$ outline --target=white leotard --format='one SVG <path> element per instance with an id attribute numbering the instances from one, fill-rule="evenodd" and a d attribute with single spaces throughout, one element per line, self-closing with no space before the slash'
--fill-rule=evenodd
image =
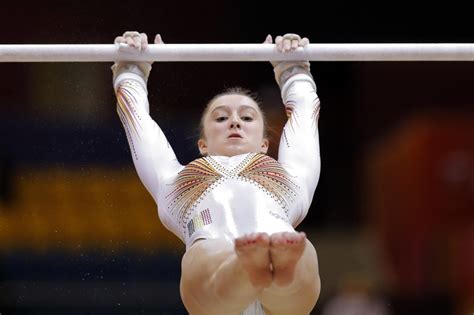
<path id="1" fill-rule="evenodd" d="M 159 126 L 149 115 L 146 82 L 143 77 L 132 71 L 123 71 L 113 80 L 118 102 L 117 110 L 126 132 L 135 167 L 141 180 L 158 205 L 158 214 L 164 226 L 180 238 L 188 249 L 196 239 L 225 238 L 232 240 L 246 233 L 257 232 L 266 232 L 270 234 L 282 231 L 292 231 L 305 217 L 310 206 L 320 173 L 320 157 L 318 131 L 319 101 L 313 79 L 305 74 L 297 74 L 288 79 L 282 87 L 282 96 L 289 119 L 284 128 L 280 141 L 278 162 L 267 155 L 256 153 L 248 153 L 230 157 L 222 156 L 211 156 L 199 158 L 185 166 L 179 163 L 173 150 Z"/>

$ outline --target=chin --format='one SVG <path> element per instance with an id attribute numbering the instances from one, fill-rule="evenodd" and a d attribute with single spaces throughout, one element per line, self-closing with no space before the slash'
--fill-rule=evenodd
<path id="1" fill-rule="evenodd" d="M 252 152 L 252 150 L 244 148 L 229 148 L 227 149 L 222 151 L 218 154 L 215 155 L 220 155 L 227 156 L 229 157 L 238 155 Z"/>
<path id="2" fill-rule="evenodd" d="M 227 153 L 222 155 L 229 156 L 234 156 L 249 153 L 261 153 L 265 154 L 260 148 L 256 149 L 251 149 L 247 148 L 245 149 L 241 148 L 243 149 L 238 148 L 240 149 L 234 149 L 226 150 L 226 152 Z"/>
<path id="3" fill-rule="evenodd" d="M 248 153 L 251 151 L 241 150 L 230 150 L 232 151 L 228 151 L 224 154 L 222 154 L 229 157 L 236 156 L 242 154 Z"/>
<path id="4" fill-rule="evenodd" d="M 242 145 L 233 145 L 229 146 L 224 146 L 226 147 L 219 149 L 221 150 L 216 150 L 211 153 L 210 151 L 207 155 L 214 156 L 225 156 L 230 157 L 247 153 L 261 153 L 265 154 L 260 147 L 254 148 L 256 147 L 250 147 Z"/>

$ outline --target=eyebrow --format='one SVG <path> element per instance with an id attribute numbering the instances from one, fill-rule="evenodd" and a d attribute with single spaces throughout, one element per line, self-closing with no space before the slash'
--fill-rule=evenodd
<path id="1" fill-rule="evenodd" d="M 227 109 L 230 107 L 227 105 L 221 105 L 215 108 L 211 111 L 211 114 L 215 111 L 219 109 Z M 244 107 L 244 109 L 251 109 L 255 111 L 256 113 L 257 111 L 253 106 L 247 105 L 242 105 L 238 108 Z"/>

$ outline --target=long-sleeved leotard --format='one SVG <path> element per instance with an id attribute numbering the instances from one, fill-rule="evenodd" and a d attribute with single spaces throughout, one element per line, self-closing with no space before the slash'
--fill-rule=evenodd
<path id="1" fill-rule="evenodd" d="M 271 234 L 283 231 L 293 231 L 306 215 L 314 194 L 320 173 L 320 159 L 318 129 L 319 101 L 313 79 L 305 74 L 297 74 L 288 79 L 282 86 L 282 97 L 288 117 L 280 141 L 278 162 L 265 154 L 255 153 L 248 153 L 230 157 L 222 156 L 208 156 L 197 159 L 185 166 L 181 165 L 161 129 L 150 116 L 147 95 L 146 82 L 139 71 L 123 71 L 113 80 L 117 98 L 117 110 L 126 132 L 135 167 L 141 180 L 156 202 L 161 222 L 184 242 L 188 249 L 197 239 L 224 238 L 232 240 L 247 233 L 264 232 Z"/>

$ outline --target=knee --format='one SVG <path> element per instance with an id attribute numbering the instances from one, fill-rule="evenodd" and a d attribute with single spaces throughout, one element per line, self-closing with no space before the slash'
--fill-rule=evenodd
<path id="1" fill-rule="evenodd" d="M 307 240 L 304 257 L 304 264 L 305 266 L 302 279 L 301 280 L 306 282 L 306 286 L 308 289 L 307 293 L 311 295 L 315 302 L 318 300 L 320 294 L 321 288 L 321 281 L 319 271 L 319 267 L 317 253 L 315 248 L 311 242 Z"/>
<path id="2" fill-rule="evenodd" d="M 184 279 L 182 276 L 180 284 L 180 294 L 182 302 L 189 314 L 197 315 L 198 314 L 206 314 L 200 305 L 200 304 L 197 298 L 193 292 L 194 292 L 190 283 L 189 279 Z"/>
<path id="3" fill-rule="evenodd" d="M 202 267 L 201 263 L 193 249 L 186 251 L 183 257 L 181 263 L 180 295 L 183 303 L 187 311 L 191 314 L 205 314 L 202 309 L 199 302 L 199 292 L 202 292 L 202 281 L 202 277 L 203 273 L 195 271 Z"/>
<path id="4" fill-rule="evenodd" d="M 207 295 L 209 292 L 208 286 L 209 282 L 206 278 L 202 276 L 204 274 L 196 271 L 198 269 L 191 268 L 188 262 L 184 262 L 182 268 L 180 284 L 180 291 L 181 299 L 185 307 L 189 314 L 196 315 L 208 315 L 210 310 L 209 305 L 206 305 L 207 301 Z M 183 260 L 187 259 L 183 256 Z"/>
<path id="5" fill-rule="evenodd" d="M 319 274 L 319 272 L 316 276 L 314 283 L 314 289 L 312 293 L 313 295 L 314 304 L 316 304 L 319 298 L 321 291 L 321 282 Z"/>
<path id="6" fill-rule="evenodd" d="M 311 268 L 314 273 L 314 276 L 312 280 L 312 284 L 310 287 L 312 288 L 311 293 L 313 297 L 314 303 L 315 305 L 319 298 L 321 290 L 321 280 L 319 272 L 319 266 L 317 253 L 315 248 L 312 243 L 308 240 L 307 239 L 307 243 L 309 250 L 309 254 L 310 258 L 308 262 L 312 268 Z"/>
<path id="7" fill-rule="evenodd" d="M 216 303 L 215 296 L 214 274 L 219 265 L 224 259 L 230 250 L 222 245 L 219 250 L 220 245 L 217 241 L 211 240 L 209 241 L 203 241 L 194 245 L 185 253 L 182 259 L 181 266 L 180 294 L 184 305 L 190 314 L 203 314 L 208 315 Z"/>
<path id="8" fill-rule="evenodd" d="M 305 251 L 303 255 L 303 260 L 305 263 L 306 267 L 313 271 L 318 277 L 319 279 L 319 266 L 317 253 L 315 248 L 313 244 L 307 238 L 306 243 Z"/>

